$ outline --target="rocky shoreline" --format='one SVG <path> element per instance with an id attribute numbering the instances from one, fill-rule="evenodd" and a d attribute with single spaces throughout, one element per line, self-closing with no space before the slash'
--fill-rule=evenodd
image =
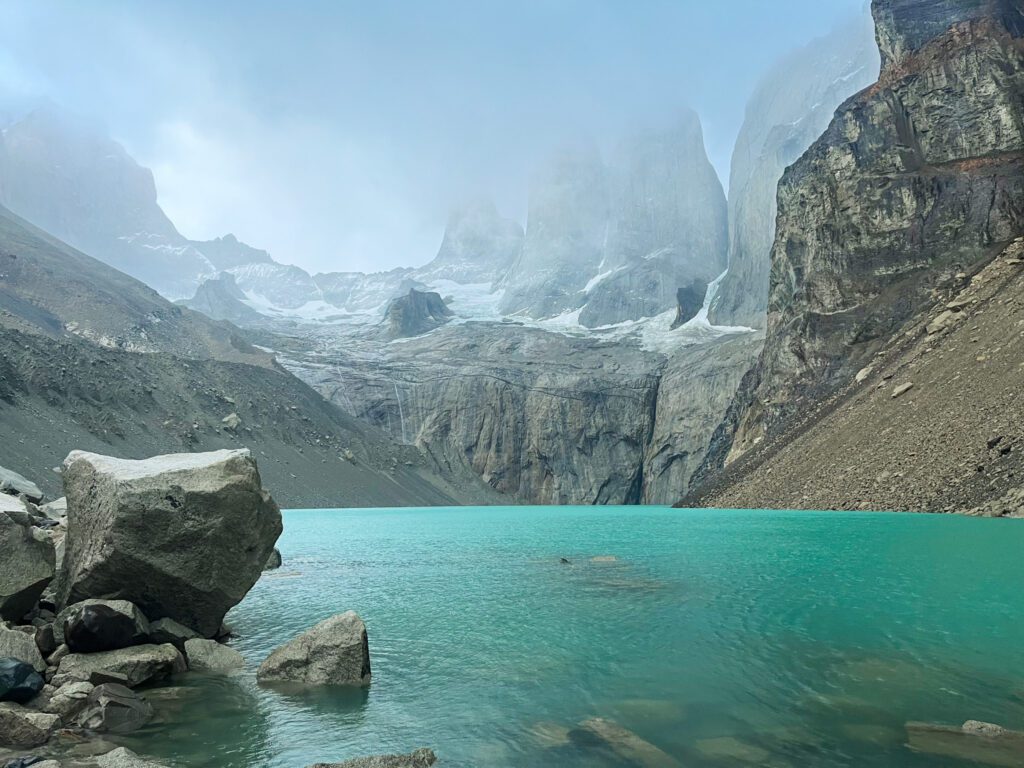
<path id="1" fill-rule="evenodd" d="M 274 546 L 283 528 L 279 508 L 261 482 L 256 463 L 247 449 L 166 455 L 138 461 L 73 451 L 61 468 L 65 497 L 47 504 L 35 483 L 0 467 L 0 543 L 6 556 L 0 566 L 0 764 L 7 768 L 158 768 L 166 763 L 150 761 L 106 739 L 144 727 L 155 715 L 145 691 L 189 671 L 226 675 L 245 667 L 244 657 L 228 645 L 232 632 L 223 619 L 267 570 L 281 566 L 281 554 Z M 351 610 L 319 624 L 279 647 L 261 664 L 257 679 L 262 684 L 366 686 L 370 681 L 369 646 L 364 622 Z M 385 756 L 325 765 L 416 767 L 434 764 L 434 753 L 422 749 L 405 756 Z"/>

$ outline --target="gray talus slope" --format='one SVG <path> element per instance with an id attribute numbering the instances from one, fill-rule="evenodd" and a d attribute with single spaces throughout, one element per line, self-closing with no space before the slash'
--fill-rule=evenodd
<path id="1" fill-rule="evenodd" d="M 793 162 L 824 132 L 835 110 L 845 99 L 875 81 L 879 70 L 879 59 L 871 17 L 867 13 L 837 28 L 832 33 L 784 57 L 764 75 L 747 105 L 745 119 L 737 139 L 730 166 L 729 221 L 729 270 L 709 315 L 715 324 L 764 328 L 767 305 L 771 248 L 775 232 L 777 186 L 785 168 Z"/>
<path id="2" fill-rule="evenodd" d="M 965 275 L 977 270 L 1024 231 L 1024 65 L 1022 4 L 1016 1 L 973 3 L 876 0 L 872 6 L 884 65 L 878 83 L 843 104 L 825 134 L 786 173 L 779 187 L 778 231 L 773 249 L 767 340 L 761 358 L 746 378 L 715 443 L 708 469 L 713 469 L 755 448 L 782 442 L 809 409 L 846 384 L 925 307 L 956 289 Z"/>
<path id="3" fill-rule="evenodd" d="M 345 415 L 275 363 L 272 357 L 250 346 L 238 330 L 167 302 L 146 286 L 48 236 L 0 208 L 0 427 L 7 438 L 0 450 L 0 463 L 37 480 L 48 494 L 58 493 L 59 477 L 43 469 L 57 465 L 73 447 L 130 457 L 168 452 L 249 446 L 258 458 L 267 483 L 285 506 L 441 503 L 451 499 L 417 450 L 396 446 L 370 427 Z M 240 422 L 222 420 L 234 412 Z"/>

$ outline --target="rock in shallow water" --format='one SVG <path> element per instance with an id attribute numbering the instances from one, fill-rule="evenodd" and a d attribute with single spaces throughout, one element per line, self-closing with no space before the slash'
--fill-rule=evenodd
<path id="1" fill-rule="evenodd" d="M 97 686 L 88 695 L 86 706 L 77 719 L 78 725 L 89 730 L 106 733 L 126 733 L 137 730 L 147 723 L 153 716 L 153 709 L 142 697 L 122 685 L 108 683 Z"/>
<path id="2" fill-rule="evenodd" d="M 436 763 L 437 758 L 431 749 L 422 748 L 406 755 L 382 755 L 357 758 L 335 763 L 319 763 L 307 768 L 428 768 Z"/>
<path id="3" fill-rule="evenodd" d="M 362 686 L 370 684 L 371 674 L 368 640 L 365 625 L 358 615 L 350 611 L 321 622 L 272 652 L 259 668 L 257 678 L 261 682 L 291 682 L 312 685 L 343 685 Z"/>
<path id="4" fill-rule="evenodd" d="M 79 681 L 91 682 L 96 685 L 107 682 L 116 682 L 132 687 L 164 679 L 174 674 L 186 671 L 187 665 L 183 656 L 172 644 L 158 645 L 144 645 L 93 654 L 70 654 L 62 659 L 52 681 L 56 687 L 68 682 Z"/>
<path id="5" fill-rule="evenodd" d="M 918 722 L 906 723 L 909 747 L 915 751 L 954 759 L 1010 768 L 1024 765 L 1024 732 L 1009 730 L 997 725 L 975 721 L 966 721 L 962 727 L 938 725 Z"/>
<path id="6" fill-rule="evenodd" d="M 227 672 L 242 669 L 245 665 L 244 659 L 239 652 L 214 640 L 202 639 L 191 639 L 186 641 L 184 645 L 189 667 L 192 671 Z"/>
<path id="7" fill-rule="evenodd" d="M 164 455 L 141 461 L 125 460 L 74 450 L 65 461 L 63 477 L 68 504 L 68 529 L 65 556 L 56 591 L 58 605 L 62 606 L 91 597 L 119 598 L 133 601 L 150 620 L 169 617 L 207 637 L 215 635 L 227 611 L 239 602 L 258 579 L 282 529 L 280 511 L 270 495 L 263 490 L 256 464 L 247 450 L 224 450 L 207 453 Z"/>
<path id="8" fill-rule="evenodd" d="M 6 702 L 0 704 L 0 744 L 17 747 L 28 748 L 39 746 L 47 742 L 54 731 L 60 724 L 60 719 L 57 715 L 35 712 L 14 703 Z"/>
<path id="9" fill-rule="evenodd" d="M 580 723 L 578 730 L 570 732 L 570 737 L 574 742 L 591 743 L 605 747 L 621 759 L 632 765 L 644 766 L 648 768 L 681 768 L 681 764 L 662 750 L 615 722 L 602 718 L 591 718 Z"/>
<path id="10" fill-rule="evenodd" d="M 125 748 L 119 748 L 95 758 L 98 768 L 164 768 L 164 764 L 155 762 L 141 758 L 136 754 Z"/>

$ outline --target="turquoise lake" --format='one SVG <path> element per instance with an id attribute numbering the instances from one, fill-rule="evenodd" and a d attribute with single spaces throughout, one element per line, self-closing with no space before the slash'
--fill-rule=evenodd
<path id="1" fill-rule="evenodd" d="M 123 742 L 145 754 L 175 758 L 182 766 L 295 768 L 369 754 L 433 747 L 444 766 L 601 766 L 630 765 L 573 732 L 579 722 L 596 716 L 616 721 L 687 766 L 954 766 L 974 764 L 917 753 L 906 747 L 905 721 L 957 724 L 972 718 L 1024 729 L 1024 524 L 1016 521 L 896 514 L 689 510 L 635 507 L 490 508 L 285 511 L 282 569 L 266 574 L 229 618 L 249 667 L 237 677 L 185 676 L 177 687 L 149 691 L 159 719 Z M 274 647 L 324 618 L 352 608 L 368 626 L 374 682 L 367 691 L 328 690 L 292 697 L 256 687 L 255 668 Z"/>

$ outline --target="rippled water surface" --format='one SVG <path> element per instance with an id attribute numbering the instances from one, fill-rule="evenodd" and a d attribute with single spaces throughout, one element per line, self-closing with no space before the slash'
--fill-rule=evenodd
<path id="1" fill-rule="evenodd" d="M 574 728 L 592 716 L 613 719 L 687 766 L 957 766 L 969 764 L 915 753 L 906 747 L 906 720 L 958 723 L 975 718 L 1024 729 L 1024 524 L 944 516 L 611 508 L 498 508 L 418 509 L 286 511 L 282 569 L 266 575 L 229 617 L 249 666 L 244 674 L 229 678 L 186 676 L 178 687 L 151 691 L 159 720 L 126 743 L 144 753 L 175 758 L 184 766 L 301 768 L 314 762 L 431 746 L 448 766 L 597 766 L 628 765 Z M 255 667 L 274 647 L 323 618 L 352 608 L 368 625 L 374 681 L 367 691 L 334 690 L 290 697 L 255 686 Z"/>

